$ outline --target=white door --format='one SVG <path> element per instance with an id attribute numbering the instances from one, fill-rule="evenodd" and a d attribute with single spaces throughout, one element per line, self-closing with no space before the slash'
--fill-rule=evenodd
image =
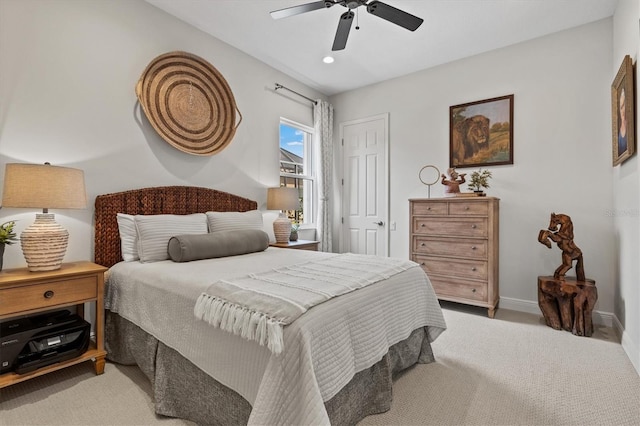
<path id="1" fill-rule="evenodd" d="M 342 213 L 341 251 L 368 255 L 388 256 L 388 166 L 387 162 L 388 144 L 388 113 L 363 119 L 341 123 L 340 126 L 343 152 Z"/>

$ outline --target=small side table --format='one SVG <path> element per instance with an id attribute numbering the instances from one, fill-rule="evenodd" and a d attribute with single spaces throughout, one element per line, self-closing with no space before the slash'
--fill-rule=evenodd
<path id="1" fill-rule="evenodd" d="M 295 241 L 289 241 L 285 243 L 271 243 L 270 245 L 271 247 L 284 248 L 305 250 L 316 251 L 318 250 L 319 241 L 305 240 L 299 240 Z"/>
<path id="2" fill-rule="evenodd" d="M 26 268 L 7 269 L 0 272 L 0 320 L 12 317 L 33 314 L 49 310 L 75 306 L 77 315 L 84 318 L 84 302 L 95 304 L 93 320 L 95 328 L 95 341 L 90 343 L 89 349 L 79 357 L 40 368 L 32 372 L 20 375 L 10 371 L 0 376 L 0 388 L 89 360 L 93 361 L 95 372 L 98 376 L 104 372 L 106 352 L 104 346 L 104 308 L 103 303 L 105 267 L 86 261 L 64 263 L 59 270 L 40 272 L 31 272 Z"/>

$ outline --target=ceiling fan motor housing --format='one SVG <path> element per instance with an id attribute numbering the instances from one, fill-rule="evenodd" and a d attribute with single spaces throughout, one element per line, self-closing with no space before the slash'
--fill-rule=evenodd
<path id="1" fill-rule="evenodd" d="M 342 5 L 350 9 L 354 9 L 358 7 L 366 4 L 367 0 L 346 0 L 339 3 Z"/>

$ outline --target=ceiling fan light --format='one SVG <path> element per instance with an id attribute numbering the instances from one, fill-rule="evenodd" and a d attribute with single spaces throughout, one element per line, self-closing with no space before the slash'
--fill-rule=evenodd
<path id="1" fill-rule="evenodd" d="M 329 64 L 333 63 L 335 59 L 331 56 L 325 56 L 322 60 L 324 63 Z"/>

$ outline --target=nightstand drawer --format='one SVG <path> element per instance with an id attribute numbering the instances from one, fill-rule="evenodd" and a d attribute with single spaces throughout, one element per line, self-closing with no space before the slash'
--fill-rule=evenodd
<path id="1" fill-rule="evenodd" d="M 461 239 L 447 238 L 434 238 L 423 236 L 415 235 L 413 243 L 413 251 L 420 254 L 444 256 L 449 256 L 459 258 L 464 258 L 487 259 L 488 248 L 488 244 L 487 240 Z"/>
<path id="2" fill-rule="evenodd" d="M 96 298 L 98 285 L 96 276 L 89 276 L 57 281 L 51 281 L 44 283 L 10 288 L 0 289 L 0 315 L 35 309 L 40 309 L 73 302 Z"/>

